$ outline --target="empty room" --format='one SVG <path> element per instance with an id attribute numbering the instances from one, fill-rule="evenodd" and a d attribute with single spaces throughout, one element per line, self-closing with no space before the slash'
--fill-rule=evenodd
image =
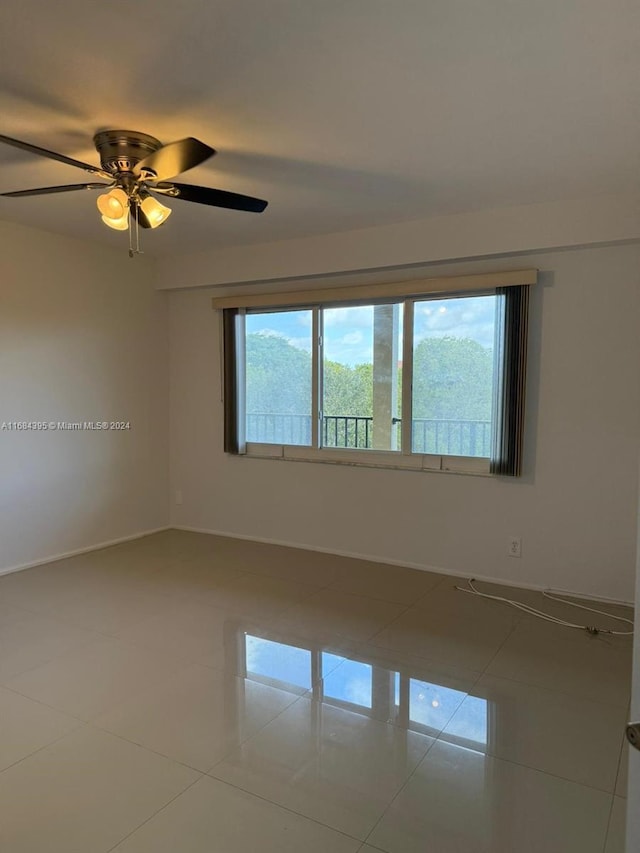
<path id="1" fill-rule="evenodd" d="M 184 0 L 110 4 L 9 2 L 0 10 L 0 554 L 0 850 L 11 853 L 629 853 L 640 849 L 640 656 L 634 662 L 640 423 L 640 18 L 629 2 L 346 0 Z"/>

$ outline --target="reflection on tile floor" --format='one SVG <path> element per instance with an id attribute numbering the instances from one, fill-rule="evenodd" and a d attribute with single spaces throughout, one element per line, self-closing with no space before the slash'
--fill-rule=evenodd
<path id="1" fill-rule="evenodd" d="M 593 637 L 544 623 L 501 605 L 456 593 L 453 578 L 345 558 L 192 533 L 171 531 L 0 578 L 0 849 L 18 853 L 223 853 L 315 851 L 409 853 L 623 853 L 627 755 L 621 742 L 630 693 L 631 641 Z M 522 591 L 522 599 L 533 603 L 536 594 Z"/>

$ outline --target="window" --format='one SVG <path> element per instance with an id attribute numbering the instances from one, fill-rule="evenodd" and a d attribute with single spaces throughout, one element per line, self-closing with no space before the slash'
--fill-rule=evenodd
<path id="1" fill-rule="evenodd" d="M 420 301 L 415 303 L 413 332 L 414 348 L 413 360 L 412 433 L 412 451 L 421 453 L 476 457 L 490 457 L 494 384 L 495 295 Z"/>
<path id="2" fill-rule="evenodd" d="M 294 445 L 311 445 L 312 393 L 312 312 L 308 310 L 297 311 L 247 314 L 245 324 L 245 342 L 246 388 L 245 393 L 246 441 L 251 442 Z"/>
<path id="3" fill-rule="evenodd" d="M 225 408 L 225 449 L 229 452 L 297 459 L 511 475 L 521 473 L 528 288 L 535 279 L 535 270 L 505 274 L 448 279 L 446 287 L 438 286 L 438 280 L 358 288 L 214 299 L 214 307 L 224 308 Z"/>
<path id="4" fill-rule="evenodd" d="M 400 449 L 402 350 L 402 305 L 395 303 L 327 308 L 321 309 L 322 347 L 322 395 L 321 446 L 395 451 Z"/>

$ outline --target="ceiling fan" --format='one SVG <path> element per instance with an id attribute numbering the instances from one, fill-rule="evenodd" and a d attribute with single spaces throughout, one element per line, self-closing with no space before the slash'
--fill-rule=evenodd
<path id="1" fill-rule="evenodd" d="M 155 138 L 137 131 L 105 130 L 98 133 L 92 138 L 100 158 L 101 167 L 97 167 L 11 137 L 0 135 L 0 141 L 11 146 L 79 168 L 109 183 L 93 182 L 0 193 L 4 197 L 22 197 L 69 192 L 86 189 L 107 191 L 97 197 L 97 206 L 104 223 L 115 230 L 131 230 L 131 220 L 143 228 L 155 228 L 164 223 L 172 211 L 154 196 L 158 195 L 211 206 L 260 213 L 267 207 L 267 201 L 223 190 L 180 183 L 168 180 L 204 162 L 217 153 L 214 149 L 191 136 L 165 145 Z M 130 255 L 134 251 L 130 241 Z"/>

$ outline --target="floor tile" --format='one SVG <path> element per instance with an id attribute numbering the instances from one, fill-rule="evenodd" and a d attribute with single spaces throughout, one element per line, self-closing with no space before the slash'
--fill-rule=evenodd
<path id="1" fill-rule="evenodd" d="M 331 655 L 322 654 L 323 679 L 315 695 L 321 695 L 326 702 L 341 703 L 376 719 L 436 737 L 443 729 L 480 677 L 479 673 L 459 667 L 430 662 L 407 653 L 396 653 L 367 644 L 360 644 L 353 653 L 347 653 L 344 660 L 331 671 L 326 672 L 326 664 L 331 662 Z"/>
<path id="2" fill-rule="evenodd" d="M 58 604 L 65 601 L 77 592 L 78 588 L 89 582 L 85 579 L 81 566 L 68 559 L 0 576 L 0 599 L 11 604 L 22 606 L 34 612 L 47 612 L 54 611 Z"/>
<path id="3" fill-rule="evenodd" d="M 446 853 L 599 853 L 603 850 L 611 800 L 610 795 L 527 768 L 487 756 L 479 752 L 437 741 L 366 841 L 390 853 L 423 853 L 431 850 Z"/>
<path id="4" fill-rule="evenodd" d="M 348 593 L 367 596 L 410 606 L 435 587 L 442 580 L 439 575 L 403 567 L 362 560 L 351 560 L 342 562 L 342 570 L 336 580 L 331 584 L 331 588 Z"/>
<path id="5" fill-rule="evenodd" d="M 431 738 L 398 728 L 328 704 L 302 698 L 211 770 L 211 774 L 236 786 L 353 836 L 364 840 L 394 796 L 433 743 Z"/>
<path id="6" fill-rule="evenodd" d="M 626 825 L 626 818 L 627 800 L 619 797 L 614 797 L 604 853 L 625 853 Z"/>
<path id="7" fill-rule="evenodd" d="M 204 772 L 265 725 L 298 698 L 296 694 L 196 665 L 191 665 L 169 679 L 125 702 L 95 720 L 94 725 Z"/>
<path id="8" fill-rule="evenodd" d="M 154 560 L 164 562 L 169 561 L 174 562 L 190 555 L 191 534 L 176 530 L 166 530 L 158 533 L 134 539 L 105 548 L 92 553 L 109 560 L 113 557 L 124 558 L 134 557 L 136 563 Z M 206 539 L 211 537 L 197 535 L 197 539 Z"/>
<path id="9" fill-rule="evenodd" d="M 605 629 L 620 631 L 630 630 L 632 626 L 612 616 L 618 616 L 633 619 L 633 611 L 631 607 L 613 603 L 603 603 L 558 593 L 550 593 L 554 598 L 549 597 L 539 590 L 507 586 L 500 584 L 476 580 L 474 585 L 478 591 L 517 602 L 549 615 L 572 623 L 595 625 Z M 476 606 L 481 602 L 487 607 L 499 608 L 505 612 L 510 612 L 518 621 L 524 620 L 528 621 L 539 618 L 533 614 L 505 603 L 477 597 L 465 592 L 463 594 L 469 607 L 473 601 Z M 445 589 L 453 591 L 456 586 L 468 588 L 468 579 L 446 576 L 441 582 L 434 593 L 440 593 Z M 585 607 L 593 608 L 603 612 L 595 613 L 581 609 Z M 604 614 L 609 613 L 611 618 Z"/>
<path id="10" fill-rule="evenodd" d="M 6 686 L 21 694 L 79 718 L 88 721 L 162 679 L 184 665 L 183 660 L 177 660 L 167 654 L 155 652 L 128 644 L 116 639 L 104 638 L 61 656 L 50 662 L 30 670 L 8 681 Z"/>
<path id="11" fill-rule="evenodd" d="M 0 576 L 0 638 L 2 638 L 4 629 L 16 622 L 20 622 L 30 615 L 33 615 L 33 611 L 28 610 L 18 605 L 8 601 L 2 596 L 2 579 Z"/>
<path id="12" fill-rule="evenodd" d="M 194 771 L 107 734 L 86 727 L 67 736 L 0 774 L 0 849 L 17 853 L 105 853 L 199 777 Z"/>
<path id="13" fill-rule="evenodd" d="M 414 604 L 416 609 L 425 611 L 449 614 L 459 619 L 484 620 L 494 619 L 513 628 L 521 619 L 522 613 L 516 609 L 502 603 L 470 594 L 464 591 L 467 587 L 467 579 L 463 578 L 443 575 L 434 575 L 438 580 L 437 585 L 429 591 Z M 478 588 L 485 589 L 505 595 L 505 588 L 509 593 L 509 588 L 486 584 L 478 583 Z"/>
<path id="14" fill-rule="evenodd" d="M 602 636 L 594 637 L 537 620 L 519 624 L 488 667 L 488 673 L 574 694 L 595 701 L 628 707 L 631 684 L 631 643 L 627 641 L 612 641 Z"/>
<path id="15" fill-rule="evenodd" d="M 455 713 L 443 732 L 442 740 L 468 746 L 474 749 L 611 793 L 614 789 L 618 763 L 618 745 L 626 717 L 623 709 L 492 676 L 483 676 Z"/>
<path id="16" fill-rule="evenodd" d="M 303 695 L 312 689 L 318 690 L 321 677 L 330 675 L 355 649 L 358 644 L 346 638 L 339 638 L 324 647 L 280 628 L 261 627 L 245 630 L 238 640 L 236 654 L 237 667 L 236 674 L 250 677 L 270 685 Z"/>
<path id="17" fill-rule="evenodd" d="M 10 679 L 76 648 L 82 647 L 101 638 L 100 633 L 72 625 L 58 619 L 20 609 L 4 616 L 0 621 L 0 682 L 5 683 Z"/>
<path id="18" fill-rule="evenodd" d="M 325 553 L 304 549 L 281 546 L 245 540 L 235 540 L 227 539 L 225 544 L 221 549 L 222 559 L 225 565 L 231 565 L 246 572 L 273 577 L 282 580 L 316 584 L 320 586 L 326 586 L 337 577 L 345 558 L 332 557 L 328 560 Z"/>
<path id="19" fill-rule="evenodd" d="M 50 567 L 44 566 L 10 575 L 0 581 L 0 597 L 9 602 L 23 606 L 32 611 L 81 627 L 105 633 L 111 633 L 129 623 L 150 614 L 167 597 L 152 581 L 152 571 L 143 571 L 139 560 L 126 558 L 115 553 L 105 557 L 101 551 L 94 555 L 81 555 Z"/>
<path id="20" fill-rule="evenodd" d="M 105 634 L 114 634 L 128 626 L 161 611 L 166 603 L 166 595 L 152 588 L 152 584 L 136 584 L 133 580 L 126 583 L 117 580 L 102 579 L 90 589 L 79 589 L 57 605 L 55 609 L 56 617 L 78 626 L 95 630 Z"/>
<path id="21" fill-rule="evenodd" d="M 318 590 L 318 585 L 283 580 L 267 576 L 245 573 L 223 583 L 210 590 L 200 590 L 198 596 L 199 601 L 248 617 L 273 617 L 282 613 L 299 602 L 304 600 Z"/>
<path id="22" fill-rule="evenodd" d="M 251 621 L 218 608 L 193 601 L 187 602 L 181 599 L 172 601 L 162 612 L 127 627 L 116 634 L 119 639 L 141 646 L 182 656 L 187 660 L 218 668 L 230 667 L 236 669 L 235 635 L 244 628 L 252 625 Z"/>
<path id="23" fill-rule="evenodd" d="M 623 735 L 616 783 L 615 795 L 623 798 L 627 798 L 628 778 L 629 752 L 630 747 L 625 735 Z"/>
<path id="24" fill-rule="evenodd" d="M 82 564 L 83 576 L 118 578 L 143 578 L 153 575 L 159 568 L 172 565 L 177 562 L 177 558 L 173 557 L 166 549 L 158 546 L 154 548 L 142 546 L 142 540 L 137 540 L 73 558 L 74 563 L 78 560 L 78 565 Z"/>
<path id="25" fill-rule="evenodd" d="M 218 781 L 205 777 L 191 787 L 114 849 L 114 853 L 213 853 L 248 853 L 252 851 L 269 853 L 357 853 L 360 842 L 298 815 Z"/>
<path id="26" fill-rule="evenodd" d="M 399 604 L 341 592 L 331 589 L 323 589 L 308 597 L 298 605 L 286 611 L 282 617 L 282 624 L 303 631 L 305 635 L 316 635 L 321 638 L 337 634 L 361 641 L 368 639 L 399 616 L 407 608 Z"/>
<path id="27" fill-rule="evenodd" d="M 208 558 L 213 561 L 221 561 L 227 552 L 230 544 L 236 541 L 226 537 L 174 529 L 149 537 L 145 537 L 129 544 L 136 546 L 145 553 L 151 553 L 157 555 L 169 555 L 172 559 L 185 560 L 200 558 Z"/>
<path id="28" fill-rule="evenodd" d="M 195 558 L 189 560 L 175 561 L 155 567 L 147 576 L 148 582 L 158 588 L 161 592 L 174 598 L 178 596 L 197 597 L 204 590 L 214 589 L 244 574 L 235 567 L 220 565 L 208 559 Z"/>
<path id="29" fill-rule="evenodd" d="M 82 725 L 78 720 L 6 689 L 0 687 L 0 771 L 19 761 Z"/>
<path id="30" fill-rule="evenodd" d="M 374 636 L 370 643 L 383 647 L 416 654 L 430 660 L 468 668 L 474 670 L 484 670 L 514 628 L 511 620 L 502 618 L 497 614 L 482 613 L 474 618 L 456 617 L 449 612 L 415 607 L 408 610 L 395 621 Z"/>
<path id="31" fill-rule="evenodd" d="M 463 579 L 265 543 L 171 530 L 0 578 L 0 783 L 0 849 L 20 853 L 242 853 L 247 851 L 337 853 L 621 853 L 627 746 L 621 749 L 629 699 L 632 643 L 627 639 L 563 628 L 498 603 L 456 591 Z M 478 582 L 479 589 L 521 599 L 563 618 L 607 622 L 534 592 Z"/>

